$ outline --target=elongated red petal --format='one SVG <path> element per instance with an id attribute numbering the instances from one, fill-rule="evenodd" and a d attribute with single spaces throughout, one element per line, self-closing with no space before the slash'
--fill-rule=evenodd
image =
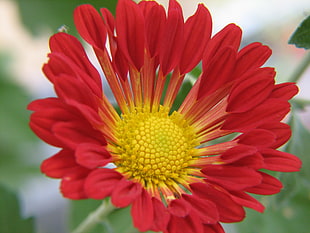
<path id="1" fill-rule="evenodd" d="M 43 161 L 41 165 L 41 171 L 48 176 L 55 178 L 61 178 L 67 174 L 72 172 L 78 165 L 75 160 L 74 156 L 74 152 L 70 150 L 66 150 L 64 149 L 57 153 L 53 156 Z"/>
<path id="2" fill-rule="evenodd" d="M 255 108 L 251 110 L 244 113 L 234 113 L 228 116 L 223 125 L 222 129 L 239 131 L 241 132 L 258 126 L 271 121 L 278 121 L 282 120 L 289 111 L 290 107 L 289 102 L 276 99 L 268 99 L 263 103 L 259 105 Z"/>
<path id="3" fill-rule="evenodd" d="M 63 143 L 64 147 L 70 148 L 74 150 L 82 143 L 89 143 L 97 145 L 106 145 L 106 141 L 105 139 L 100 132 L 93 129 L 87 125 L 83 124 L 83 122 L 58 122 L 60 123 L 56 123 L 53 127 L 52 130 L 57 138 Z"/>
<path id="4" fill-rule="evenodd" d="M 252 130 L 243 134 L 237 138 L 239 144 L 243 144 L 258 147 L 256 148 L 264 147 L 268 147 L 272 145 L 275 141 L 275 134 L 267 130 L 261 129 L 255 129 L 253 130 Z"/>
<path id="5" fill-rule="evenodd" d="M 258 68 L 262 66 L 267 60 L 271 55 L 272 51 L 271 50 L 268 46 L 264 46 L 260 43 L 256 42 L 250 44 L 245 47 L 238 53 L 236 65 L 235 70 L 236 75 L 241 75 L 245 72 L 249 70 Z"/>
<path id="6" fill-rule="evenodd" d="M 276 140 L 272 145 L 271 147 L 275 149 L 281 146 L 288 141 L 291 136 L 291 133 L 290 126 L 284 123 L 280 122 L 275 122 L 271 121 L 259 126 L 259 128 L 266 129 L 272 132 L 276 135 Z"/>
<path id="7" fill-rule="evenodd" d="M 137 197 L 141 194 L 142 188 L 139 183 L 135 183 L 124 178 L 119 182 L 118 182 L 112 193 L 111 200 L 113 204 L 114 205 L 118 207 L 125 207 L 132 203 Z"/>
<path id="8" fill-rule="evenodd" d="M 238 145 L 224 152 L 221 156 L 221 160 L 225 162 L 226 163 L 230 163 L 235 162 L 245 157 L 255 154 L 257 151 L 257 149 L 255 147 L 246 145 Z"/>
<path id="9" fill-rule="evenodd" d="M 261 203 L 251 196 L 242 191 L 230 191 L 230 197 L 237 203 L 246 207 L 251 208 L 259 212 L 263 212 L 265 208 Z"/>
<path id="10" fill-rule="evenodd" d="M 212 224 L 204 225 L 204 233 L 225 233 L 223 227 L 218 223 L 216 224 Z"/>
<path id="11" fill-rule="evenodd" d="M 263 172 L 258 172 L 260 173 L 262 177 L 262 181 L 261 184 L 245 189 L 245 191 L 256 194 L 265 195 L 271 195 L 280 192 L 283 186 L 281 182 L 277 179 L 274 177 Z"/>
<path id="12" fill-rule="evenodd" d="M 102 18 L 95 8 L 91 5 L 87 4 L 79 6 L 75 9 L 74 14 L 74 22 L 77 29 L 79 33 L 83 38 L 85 40 L 90 44 L 95 47 L 104 51 L 105 47 L 107 32 L 106 27 Z"/>
<path id="13" fill-rule="evenodd" d="M 290 99 L 298 93 L 298 88 L 295 83 L 281 83 L 283 84 L 279 84 L 275 85 L 275 87 L 271 95 L 272 98 L 277 98 L 285 100 L 289 100 Z"/>
<path id="14" fill-rule="evenodd" d="M 257 72 L 257 73 L 253 74 L 250 79 L 242 80 L 235 83 L 230 93 L 228 100 L 228 105 L 226 111 L 231 112 L 244 112 L 249 110 L 253 108 L 264 101 L 270 94 L 273 90 L 274 82 L 273 76 L 266 77 Z"/>
<path id="15" fill-rule="evenodd" d="M 83 143 L 79 145 L 78 146 L 75 152 L 76 160 L 80 165 L 86 167 L 90 169 L 93 169 L 99 167 L 104 166 L 111 161 L 111 156 L 104 146 L 99 146 L 89 143 Z"/>
<path id="16" fill-rule="evenodd" d="M 240 28 L 234 24 L 229 24 L 219 32 L 212 37 L 212 38 L 207 45 L 204 56 L 203 61 L 203 70 L 207 69 L 208 65 L 209 66 L 210 62 L 217 54 L 221 49 L 227 47 L 231 47 L 236 53 L 239 48 L 242 32 Z"/>
<path id="17" fill-rule="evenodd" d="M 118 183 L 123 177 L 121 174 L 111 169 L 103 168 L 99 169 L 97 169 L 92 171 L 88 176 L 85 182 L 85 191 L 86 193 L 89 198 L 98 199 L 98 200 L 103 199 L 108 196 L 110 196 Z"/>
<path id="18" fill-rule="evenodd" d="M 267 148 L 269 149 L 264 149 L 260 151 L 264 158 L 264 164 L 265 162 L 264 168 L 269 170 L 285 172 L 292 172 L 299 171 L 301 167 L 302 164 L 300 159 L 292 154 L 271 149 Z"/>
<path id="19" fill-rule="evenodd" d="M 168 15 L 167 22 L 164 28 L 163 37 L 161 40 L 160 52 L 159 59 L 161 68 L 164 76 L 168 74 L 171 70 L 175 68 L 179 62 L 183 47 L 184 27 L 184 21 L 181 8 L 179 4 L 174 0 L 170 0 L 169 3 Z"/>
<path id="20" fill-rule="evenodd" d="M 213 202 L 216 206 L 219 214 L 220 221 L 225 222 L 230 222 L 241 221 L 245 216 L 245 212 L 241 205 L 236 203 L 229 195 L 226 191 L 222 191 L 219 187 L 211 185 L 212 184 L 197 183 L 195 183 L 190 185 L 195 195 L 199 196 L 200 198 L 204 198 L 208 199 Z"/>
<path id="21" fill-rule="evenodd" d="M 130 0 L 119 0 L 116 11 L 116 29 L 119 45 L 122 51 L 125 56 L 135 67 L 138 71 L 142 67 L 144 60 L 144 44 L 145 40 L 144 33 L 144 18 L 141 10 L 136 3 Z"/>
<path id="22" fill-rule="evenodd" d="M 102 82 L 100 76 L 98 72 L 95 68 L 90 62 L 81 43 L 75 37 L 65 33 L 57 33 L 50 38 L 50 48 L 52 52 L 60 53 L 71 59 L 73 63 L 79 67 L 83 72 L 87 73 L 89 78 L 86 80 L 89 82 L 94 81 L 96 86 L 97 85 L 100 89 L 101 91 L 102 87 Z"/>
<path id="23" fill-rule="evenodd" d="M 137 197 L 135 201 L 133 202 L 131 210 L 131 214 L 133 218 L 133 223 L 135 227 L 136 227 L 142 232 L 149 230 L 153 223 L 154 217 L 154 209 L 152 200 L 150 196 L 146 190 L 142 189 L 141 195 Z"/>
<path id="24" fill-rule="evenodd" d="M 208 181 L 209 180 L 215 182 L 225 188 L 229 190 L 241 190 L 245 188 L 253 186 L 261 183 L 261 179 L 262 179 L 261 175 L 252 169 L 244 167 L 224 166 L 205 165 L 202 171 L 206 176 Z"/>
<path id="25" fill-rule="evenodd" d="M 189 17 L 185 23 L 184 32 L 184 50 L 183 50 L 180 62 L 180 73 L 183 74 L 187 73 L 193 69 L 202 59 L 202 56 L 206 46 L 210 38 L 212 29 L 212 21 L 211 16 L 207 8 L 203 4 L 199 4 L 196 12 L 193 16 Z"/>
<path id="26" fill-rule="evenodd" d="M 150 53 L 151 57 L 153 57 L 159 54 L 161 41 L 163 38 L 163 33 L 164 27 L 166 23 L 166 17 L 165 10 L 162 6 L 155 2 L 155 1 L 150 4 L 145 2 L 146 1 L 141 1 L 139 5 L 144 5 L 149 7 L 146 8 L 152 7 L 149 9 L 145 9 L 145 27 L 146 41 L 146 45 Z"/>
<path id="27" fill-rule="evenodd" d="M 236 57 L 236 53 L 233 48 L 229 47 L 221 48 L 211 60 L 209 66 L 208 64 L 207 69 L 204 69 L 201 78 L 198 95 L 198 99 L 202 98 L 224 86 L 230 81 L 231 75 L 234 68 Z"/>

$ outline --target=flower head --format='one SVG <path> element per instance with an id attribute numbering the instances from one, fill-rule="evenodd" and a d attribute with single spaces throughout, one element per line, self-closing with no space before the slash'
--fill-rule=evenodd
<path id="1" fill-rule="evenodd" d="M 104 8 L 97 12 L 90 4 L 77 7 L 74 13 L 74 20 L 79 33 L 92 47 L 101 67 L 100 72 L 90 62 L 80 42 L 74 37 L 65 33 L 57 33 L 51 37 L 49 60 L 43 67 L 44 73 L 54 86 L 57 97 L 36 100 L 28 106 L 34 112 L 31 117 L 30 126 L 41 139 L 54 146 L 61 148 L 59 152 L 42 163 L 41 170 L 48 176 L 61 179 L 61 191 L 65 197 L 73 199 L 93 198 L 102 199 L 109 197 L 116 207 L 130 206 L 134 224 L 140 231 L 152 230 L 173 233 L 224 232 L 219 222 L 235 222 L 244 219 L 244 206 L 262 212 L 265 207 L 248 193 L 267 195 L 279 192 L 282 186 L 280 181 L 266 173 L 261 169 L 286 172 L 299 171 L 301 161 L 293 155 L 276 150 L 290 138 L 290 128 L 282 120 L 290 110 L 289 100 L 298 92 L 294 83 L 274 84 L 275 71 L 271 67 L 261 67 L 271 55 L 271 49 L 259 43 L 253 43 L 240 49 L 241 29 L 232 23 L 211 37 L 212 25 L 210 14 L 206 7 L 200 3 L 195 14 L 184 21 L 181 6 L 174 0 L 170 0 L 167 14 L 162 6 L 154 1 L 143 1 L 137 4 L 130 0 L 119 0 L 115 18 Z M 172 107 L 186 74 L 202 61 L 202 72 L 180 106 L 173 112 Z M 115 97 L 120 113 L 114 107 L 103 92 L 101 76 L 102 71 Z"/>

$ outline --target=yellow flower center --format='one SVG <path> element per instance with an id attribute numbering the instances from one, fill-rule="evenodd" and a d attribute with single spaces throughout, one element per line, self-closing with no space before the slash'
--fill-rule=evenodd
<path id="1" fill-rule="evenodd" d="M 142 108 L 137 108 L 133 111 L 127 114 L 123 114 L 121 120 L 117 122 L 115 134 L 118 142 L 110 147 L 118 170 L 120 172 L 130 179 L 140 182 L 145 188 L 172 187 L 176 184 L 183 184 L 187 179 L 191 164 L 196 159 L 194 156 L 195 148 L 198 144 L 196 139 L 196 135 L 193 128 L 189 125 L 180 113 L 174 112 L 170 115 L 168 109 L 161 106 L 158 112 L 150 112 L 149 109 Z"/>

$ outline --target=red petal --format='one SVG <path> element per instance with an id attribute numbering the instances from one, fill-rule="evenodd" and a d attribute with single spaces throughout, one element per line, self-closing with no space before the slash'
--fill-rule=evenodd
<path id="1" fill-rule="evenodd" d="M 117 207 L 125 207 L 132 203 L 141 193 L 142 187 L 137 183 L 135 183 L 126 179 L 127 178 L 123 178 L 120 182 L 118 182 L 112 193 L 111 200 L 114 206 L 115 205 Z"/>
<path id="2" fill-rule="evenodd" d="M 212 224 L 204 225 L 204 233 L 225 233 L 223 227 L 218 223 L 216 224 Z"/>
<path id="3" fill-rule="evenodd" d="M 251 155 L 255 154 L 257 151 L 258 150 L 254 147 L 246 145 L 238 145 L 224 152 L 221 156 L 221 160 L 225 162 L 226 163 L 230 163 L 238 161 L 238 160 Z"/>
<path id="4" fill-rule="evenodd" d="M 291 133 L 290 126 L 284 123 L 280 122 L 269 122 L 259 126 L 259 128 L 265 129 L 270 131 L 274 133 L 276 136 L 276 140 L 272 145 L 271 147 L 273 148 L 277 148 L 281 146 L 288 141 L 291 136 Z"/>
<path id="5" fill-rule="evenodd" d="M 238 144 L 243 144 L 257 147 L 258 148 L 264 147 L 268 147 L 274 143 L 275 141 L 275 135 L 271 132 L 267 130 L 261 129 L 255 129 L 253 130 L 252 130 L 243 134 L 237 138 L 238 140 Z"/>
<path id="6" fill-rule="evenodd" d="M 295 83 L 281 83 L 283 84 L 279 84 L 275 85 L 275 87 L 271 95 L 271 98 L 277 98 L 285 100 L 289 100 L 290 99 L 298 93 L 298 88 Z"/>
<path id="7" fill-rule="evenodd" d="M 110 153 L 105 149 L 107 148 L 103 146 L 99 146 L 89 143 L 85 143 L 78 145 L 78 146 L 75 153 L 77 163 L 81 165 L 90 169 L 94 169 L 95 168 L 104 166 L 111 161 L 111 157 Z"/>
<path id="8" fill-rule="evenodd" d="M 190 185 L 193 191 L 193 193 L 201 198 L 210 200 L 211 201 L 216 205 L 220 219 L 220 221 L 225 222 L 234 222 L 241 221 L 245 216 L 245 212 L 241 205 L 237 204 L 230 196 L 227 192 L 221 191 L 219 187 L 209 184 L 199 183 L 195 183 Z"/>
<path id="9" fill-rule="evenodd" d="M 168 225 L 168 232 L 171 233 L 178 233 L 182 232 L 191 233 L 203 233 L 203 225 L 200 220 L 198 215 L 196 213 L 192 212 L 191 214 L 185 217 L 181 217 L 173 216 L 172 214 L 170 221 Z"/>
<path id="10" fill-rule="evenodd" d="M 213 36 L 209 43 L 208 43 L 206 48 L 205 51 L 203 62 L 203 70 L 207 69 L 213 57 L 218 56 L 217 53 L 222 50 L 220 49 L 227 47 L 231 47 L 236 53 L 238 49 L 240 44 L 242 32 L 240 28 L 234 24 L 229 24 L 219 32 Z"/>
<path id="11" fill-rule="evenodd" d="M 261 150 L 261 152 L 262 156 L 263 154 L 265 166 L 263 168 L 274 171 L 288 172 L 292 172 L 299 171 L 301 167 L 302 163 L 300 159 L 297 157 L 289 153 L 279 151 L 271 149 L 265 149 Z"/>
<path id="12" fill-rule="evenodd" d="M 92 5 L 86 4 L 77 7 L 74 12 L 74 21 L 77 29 L 79 33 L 83 38 L 85 40 L 91 45 L 100 49 L 103 50 L 105 49 L 105 45 L 107 33 L 106 27 L 102 18 L 95 8 Z"/>
<path id="13" fill-rule="evenodd" d="M 241 190 L 245 188 L 254 186 L 260 183 L 262 178 L 260 174 L 252 169 L 244 167 L 237 167 L 226 165 L 228 166 L 212 165 L 207 165 L 201 170 L 206 176 L 208 181 L 209 180 L 215 182 L 225 188 L 229 190 Z"/>
<path id="14" fill-rule="evenodd" d="M 150 229 L 153 223 L 154 217 L 154 209 L 151 197 L 150 196 L 145 189 L 142 189 L 142 191 L 141 195 L 137 197 L 135 201 L 133 202 L 131 210 L 131 214 L 133 218 L 133 222 L 134 226 L 140 230 L 142 232 L 146 231 Z"/>
<path id="15" fill-rule="evenodd" d="M 89 174 L 89 170 L 82 167 L 79 167 L 70 173 L 65 175 L 62 180 L 60 188 L 62 193 L 64 197 L 76 200 L 83 199 L 87 198 L 84 188 L 85 180 L 86 179 L 88 174 Z"/>
<path id="16" fill-rule="evenodd" d="M 219 213 L 217 209 L 217 206 L 212 202 L 204 198 L 203 199 L 198 197 L 198 196 L 183 194 L 182 196 L 191 206 L 197 213 L 202 222 L 206 224 L 213 224 L 218 222 L 219 220 Z"/>
<path id="17" fill-rule="evenodd" d="M 265 208 L 261 203 L 251 196 L 245 193 L 246 192 L 238 191 L 230 191 L 230 197 L 237 203 L 246 207 L 251 208 L 259 212 L 263 212 Z"/>
<path id="18" fill-rule="evenodd" d="M 288 102 L 280 100 L 274 99 L 269 99 L 262 104 L 261 104 L 255 108 L 247 112 L 241 113 L 234 113 L 228 116 L 223 125 L 221 129 L 228 130 L 232 130 L 241 132 L 251 129 L 268 122 L 273 121 L 281 121 L 290 110 L 290 106 Z"/>
<path id="19" fill-rule="evenodd" d="M 182 199 L 175 199 L 169 203 L 168 209 L 171 214 L 180 217 L 184 217 L 188 215 L 190 211 L 190 206 L 187 202 Z"/>
<path id="20" fill-rule="evenodd" d="M 230 47 L 227 47 L 220 49 L 210 62 L 210 63 L 207 67 L 207 69 L 203 69 L 203 72 L 201 76 L 201 80 L 197 99 L 204 97 L 213 92 L 226 85 L 230 80 L 231 76 L 235 63 L 236 56 L 236 52 Z"/>
<path id="21" fill-rule="evenodd" d="M 154 56 L 159 54 L 160 47 L 160 43 L 163 38 L 163 32 L 164 26 L 166 23 L 166 17 L 165 10 L 162 5 L 160 5 L 154 1 L 150 2 L 142 1 L 138 4 L 141 5 L 145 5 L 145 6 L 149 5 L 153 6 L 145 12 L 145 22 L 146 40 L 146 44 L 150 53 L 151 57 L 155 57 Z"/>
<path id="22" fill-rule="evenodd" d="M 180 64 L 180 73 L 185 74 L 191 70 L 202 60 L 202 56 L 206 45 L 210 38 L 212 29 L 212 21 L 211 16 L 207 8 L 203 4 L 199 4 L 196 13 L 192 16 L 188 18 L 185 24 L 184 31 L 184 42 L 185 40 L 184 49 L 181 57 Z"/>
<path id="23" fill-rule="evenodd" d="M 248 45 L 241 50 L 238 54 L 236 66 L 235 71 L 236 75 L 239 76 L 243 74 L 245 72 L 251 69 L 255 69 L 263 65 L 271 55 L 272 51 L 271 50 L 268 46 L 264 46 L 260 43 L 256 42 Z"/>
<path id="24" fill-rule="evenodd" d="M 184 25 L 184 21 L 181 6 L 174 0 L 170 0 L 169 3 L 168 15 L 167 22 L 164 28 L 163 36 L 161 39 L 160 54 L 159 58 L 162 71 L 164 76 L 168 74 L 171 70 L 175 68 L 179 62 L 181 55 L 183 47 Z"/>
<path id="25" fill-rule="evenodd" d="M 52 127 L 53 127 L 55 123 L 59 122 L 76 121 L 78 114 L 75 110 L 68 106 L 57 98 L 49 98 L 45 99 L 42 99 L 34 101 L 28 105 L 28 110 L 37 111 L 31 114 L 30 121 L 30 126 L 33 131 L 43 140 L 48 143 L 54 146 L 62 147 L 63 143 L 56 137 L 52 131 Z"/>
<path id="26" fill-rule="evenodd" d="M 137 70 L 140 70 L 144 62 L 144 39 L 145 41 L 144 34 L 144 18 L 142 14 L 141 10 L 136 3 L 130 0 L 120 0 L 117 5 L 116 14 L 116 29 L 119 45 L 123 53 L 128 60 L 135 66 Z"/>
<path id="27" fill-rule="evenodd" d="M 283 187 L 281 182 L 277 179 L 265 173 L 261 172 L 259 172 L 262 176 L 263 179 L 262 180 L 261 184 L 255 186 L 250 188 L 248 188 L 244 191 L 256 194 L 265 195 L 269 195 L 274 194 L 280 192 L 280 191 L 282 188 Z"/>
<path id="28" fill-rule="evenodd" d="M 152 197 L 153 210 L 154 218 L 152 228 L 151 226 L 150 230 L 155 231 L 164 231 L 167 227 L 167 225 L 169 221 L 170 216 L 166 208 L 161 201 L 154 197 Z"/>
<path id="29" fill-rule="evenodd" d="M 96 85 L 99 89 L 100 91 L 102 88 L 102 84 L 100 76 L 98 72 L 94 66 L 92 65 L 88 59 L 84 49 L 81 43 L 74 37 L 68 34 L 64 33 L 57 33 L 50 38 L 50 47 L 52 52 L 61 53 L 71 59 L 73 63 L 79 67 L 84 72 L 88 74 L 89 78 L 88 83 L 92 81 L 96 82 L 92 86 Z"/>
<path id="30" fill-rule="evenodd" d="M 122 178 L 123 176 L 119 173 L 111 169 L 103 168 L 99 168 L 101 169 L 97 169 L 90 173 L 85 183 L 85 191 L 87 194 L 89 198 L 98 199 L 98 200 L 106 198 L 106 197 L 111 195 L 115 187 Z"/>
<path id="31" fill-rule="evenodd" d="M 231 92 L 228 98 L 228 105 L 226 111 L 229 112 L 244 112 L 249 110 L 255 107 L 259 104 L 263 102 L 271 93 L 274 86 L 274 78 L 273 80 L 274 74 L 268 75 L 268 76 L 258 70 L 257 70 L 247 79 L 243 79 L 235 83 L 232 88 Z"/>
<path id="32" fill-rule="evenodd" d="M 67 147 L 72 149 L 75 150 L 78 145 L 84 143 L 89 143 L 97 145 L 106 145 L 106 141 L 105 139 L 99 131 L 95 131 L 90 125 L 83 124 L 83 122 L 79 122 L 77 121 L 75 122 L 71 121 L 73 122 L 62 122 L 55 124 L 52 130 L 57 138 Z"/>
<path id="33" fill-rule="evenodd" d="M 41 171 L 48 176 L 54 178 L 61 178 L 67 174 L 72 172 L 72 170 L 76 170 L 75 169 L 80 166 L 76 163 L 74 156 L 74 152 L 70 150 L 65 150 L 65 149 L 60 151 L 53 156 L 43 161 L 41 165 Z"/>

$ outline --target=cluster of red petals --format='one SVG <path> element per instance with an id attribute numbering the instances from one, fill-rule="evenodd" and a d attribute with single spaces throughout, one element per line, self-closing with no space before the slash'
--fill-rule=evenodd
<path id="1" fill-rule="evenodd" d="M 65 197 L 73 199 L 93 198 L 102 199 L 110 196 L 113 204 L 118 207 L 130 206 L 134 224 L 140 231 L 152 230 L 168 233 L 220 233 L 224 231 L 219 222 L 226 223 L 240 221 L 244 218 L 244 206 L 262 212 L 265 207 L 248 193 L 267 195 L 278 193 L 283 186 L 279 180 L 265 173 L 262 169 L 285 172 L 299 171 L 301 161 L 293 155 L 275 150 L 289 140 L 291 127 L 281 121 L 290 110 L 289 100 L 298 92 L 294 83 L 274 84 L 275 71 L 268 67 L 261 68 L 271 54 L 270 49 L 257 42 L 240 49 L 241 29 L 232 23 L 211 37 L 212 22 L 209 12 L 203 5 L 199 5 L 195 14 L 184 22 L 181 6 L 174 0 L 170 1 L 167 14 L 162 6 L 153 1 L 143 1 L 137 4 L 130 0 L 119 0 L 115 19 L 107 9 L 101 9 L 99 14 L 91 5 L 83 5 L 77 8 L 74 13 L 75 24 L 80 34 L 93 48 L 118 103 L 121 108 L 129 104 L 122 87 L 128 85 L 128 74 L 147 73 L 151 70 L 160 72 L 162 78 L 171 72 L 177 73 L 178 77 L 182 77 L 202 61 L 202 73 L 189 93 L 178 111 L 192 124 L 199 128 L 204 142 L 235 132 L 240 135 L 229 142 L 210 146 L 208 152 L 214 160 L 208 160 L 208 153 L 200 166 L 204 179 L 200 182 L 190 184 L 191 194 L 183 194 L 166 205 L 159 199 L 151 195 L 139 184 L 127 179 L 112 168 L 104 167 L 113 160 L 106 148 L 108 141 L 113 139 L 109 131 L 114 119 L 112 106 L 107 100 L 102 89 L 102 82 L 99 72 L 90 62 L 81 44 L 76 38 L 65 33 L 58 33 L 51 37 L 49 60 L 44 66 L 43 70 L 48 79 L 53 83 L 57 97 L 37 100 L 28 105 L 32 112 L 30 124 L 31 128 L 42 140 L 61 149 L 58 153 L 44 161 L 41 167 L 43 173 L 51 177 L 61 179 L 61 191 Z M 169 103 L 174 99 L 181 83 L 176 83 L 171 91 Z M 147 86 L 154 86 L 154 76 L 142 81 Z M 155 94 L 146 88 L 144 94 L 149 99 L 156 98 Z M 105 46 L 109 43 L 109 53 Z"/>

